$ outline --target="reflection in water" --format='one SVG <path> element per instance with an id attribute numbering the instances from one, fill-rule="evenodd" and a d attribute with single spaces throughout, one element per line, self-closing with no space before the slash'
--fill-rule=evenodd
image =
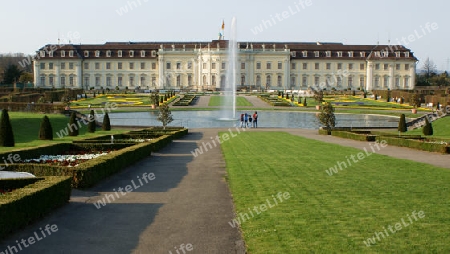
<path id="1" fill-rule="evenodd" d="M 258 111 L 258 127 L 283 128 L 291 128 L 318 129 L 320 125 L 318 121 L 315 117 L 316 113 L 301 112 L 291 112 L 283 111 L 279 112 L 269 111 Z M 207 128 L 230 127 L 239 126 L 240 114 L 244 113 L 253 114 L 254 111 L 238 111 L 236 121 L 221 121 L 220 111 L 173 111 L 172 113 L 174 120 L 169 126 L 183 126 L 189 128 Z M 337 127 L 395 127 L 399 124 L 396 117 L 373 115 L 349 114 L 336 114 L 337 123 Z M 126 113 L 109 113 L 111 125 L 126 126 L 161 126 L 161 122 L 157 121 L 158 112 L 130 112 Z"/>

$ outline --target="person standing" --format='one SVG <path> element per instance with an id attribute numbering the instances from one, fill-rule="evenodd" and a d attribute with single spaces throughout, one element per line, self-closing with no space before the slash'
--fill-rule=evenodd
<path id="1" fill-rule="evenodd" d="M 247 115 L 249 116 L 248 120 L 249 122 L 249 126 L 252 127 L 253 127 L 252 119 L 252 115 L 251 114 Z"/>
<path id="2" fill-rule="evenodd" d="M 243 128 L 244 124 L 244 114 L 242 113 L 240 117 L 240 127 Z"/>
<path id="3" fill-rule="evenodd" d="M 248 115 L 249 114 L 245 113 L 244 118 L 244 122 L 246 129 L 248 126 Z"/>
<path id="4" fill-rule="evenodd" d="M 258 115 L 256 110 L 253 115 L 253 127 L 256 128 L 257 128 L 257 123 Z"/>

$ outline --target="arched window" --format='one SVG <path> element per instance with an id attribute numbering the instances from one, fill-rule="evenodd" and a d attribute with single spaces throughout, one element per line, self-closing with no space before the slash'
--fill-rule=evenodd
<path id="1" fill-rule="evenodd" d="M 266 80 L 266 84 L 267 86 L 271 86 L 271 76 L 269 75 L 267 75 Z"/>
<path id="2" fill-rule="evenodd" d="M 215 86 L 216 84 L 216 77 L 214 74 L 212 77 L 212 85 Z"/>
<path id="3" fill-rule="evenodd" d="M 181 85 L 181 76 L 179 75 L 177 75 L 176 82 L 177 86 L 180 87 Z"/>
<path id="4" fill-rule="evenodd" d="M 246 81 L 245 75 L 242 75 L 241 78 L 241 86 L 244 86 Z"/>
<path id="5" fill-rule="evenodd" d="M 261 85 L 261 77 L 262 76 L 258 75 L 256 77 L 256 85 L 260 87 Z"/>
<path id="6" fill-rule="evenodd" d="M 203 77 L 203 85 L 207 85 L 207 78 L 205 74 Z"/>
<path id="7" fill-rule="evenodd" d="M 277 78 L 277 86 L 281 87 L 282 85 L 282 76 L 279 75 Z"/>

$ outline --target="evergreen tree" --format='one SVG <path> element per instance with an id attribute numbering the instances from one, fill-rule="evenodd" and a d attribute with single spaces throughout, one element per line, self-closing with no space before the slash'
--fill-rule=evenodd
<path id="1" fill-rule="evenodd" d="M 51 124 L 49 118 L 45 115 L 42 120 L 40 127 L 39 134 L 39 139 L 42 140 L 53 140 L 53 132 Z"/>
<path id="2" fill-rule="evenodd" d="M 402 132 L 406 132 L 407 130 L 406 121 L 405 114 L 401 114 L 399 123 L 398 127 L 398 131 Z"/>
<path id="3" fill-rule="evenodd" d="M 102 126 L 102 130 L 106 131 L 110 131 L 111 129 L 110 121 L 108 113 L 105 113 L 103 120 Z"/>
<path id="4" fill-rule="evenodd" d="M 429 136 L 429 135 L 433 135 L 433 130 L 432 123 L 427 119 L 429 118 L 425 117 L 425 123 L 426 121 L 424 128 L 423 126 L 423 130 L 422 130 L 424 135 Z"/>
<path id="5" fill-rule="evenodd" d="M 69 136 L 78 136 L 79 134 L 77 117 L 75 112 L 72 112 L 70 117 L 69 124 Z"/>
<path id="6" fill-rule="evenodd" d="M 8 111 L 5 109 L 2 110 L 2 115 L 0 121 L 0 146 L 7 147 L 14 147 L 15 144 L 13 132 L 9 117 Z"/>
<path id="7" fill-rule="evenodd" d="M 93 133 L 96 131 L 96 122 L 94 110 L 91 110 L 89 115 L 88 132 Z"/>
<path id="8" fill-rule="evenodd" d="M 307 101 L 305 96 L 303 103 L 303 107 L 304 105 L 306 108 L 307 104 Z"/>

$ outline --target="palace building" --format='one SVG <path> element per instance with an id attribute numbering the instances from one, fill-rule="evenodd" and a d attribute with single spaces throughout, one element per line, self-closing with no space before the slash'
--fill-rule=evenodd
<path id="1" fill-rule="evenodd" d="M 228 40 L 214 40 L 209 42 L 108 42 L 104 44 L 88 45 L 47 45 L 41 48 L 34 59 L 34 70 L 35 86 L 45 88 L 64 88 L 105 89 L 181 89 L 220 90 L 226 84 L 228 63 Z M 262 89 L 285 90 L 304 90 L 311 88 L 366 90 L 399 89 L 414 90 L 417 59 L 411 50 L 400 45 L 345 45 L 341 43 L 267 42 L 238 42 L 238 60 L 236 74 L 238 88 L 252 90 Z"/>

